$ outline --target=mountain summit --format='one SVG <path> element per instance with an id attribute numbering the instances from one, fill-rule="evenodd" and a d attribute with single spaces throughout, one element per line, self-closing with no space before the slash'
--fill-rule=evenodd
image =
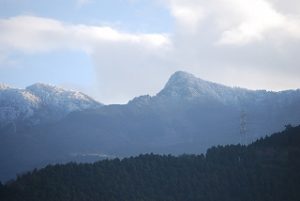
<path id="1" fill-rule="evenodd" d="M 235 106 L 240 108 L 245 107 L 252 102 L 252 104 L 266 104 L 267 102 L 275 104 L 280 104 L 284 103 L 287 99 L 292 98 L 300 98 L 300 90 L 289 90 L 277 92 L 262 90 L 251 90 L 243 88 L 235 87 L 231 87 L 216 83 L 204 80 L 196 77 L 192 74 L 182 71 L 176 71 L 170 78 L 163 89 L 156 96 L 170 101 L 177 100 L 183 100 L 197 102 L 217 102 L 228 105 Z"/>
<path id="2" fill-rule="evenodd" d="M 54 161 L 59 162 L 87 160 L 86 156 L 93 156 L 92 160 L 99 160 L 99 156 L 129 156 L 152 152 L 165 154 L 204 153 L 207 148 L 215 145 L 236 144 L 247 144 L 269 133 L 276 132 L 283 129 L 286 124 L 296 125 L 300 124 L 300 90 L 291 90 L 279 92 L 270 92 L 262 90 L 251 90 L 229 87 L 200 79 L 188 73 L 180 71 L 172 75 L 162 90 L 155 96 L 140 96 L 123 105 L 101 105 L 80 92 L 71 91 L 43 84 L 36 84 L 24 89 L 15 89 L 3 86 L 0 91 L 0 117 L 5 120 L 11 119 L 13 131 L 9 130 L 9 126 L 0 129 L 0 180 L 10 179 L 13 175 Z M 24 129 L 18 125 L 28 123 L 32 126 Z"/>
<path id="3" fill-rule="evenodd" d="M 100 104 L 88 96 L 80 92 L 71 90 L 66 90 L 62 88 L 50 85 L 40 83 L 36 83 L 26 88 L 27 91 L 38 97 L 42 101 L 44 105 L 52 105 L 56 107 L 60 107 L 61 109 L 65 109 L 67 113 L 68 112 L 96 107 L 98 107 Z"/>
<path id="4" fill-rule="evenodd" d="M 9 87 L 5 85 L 1 85 L 0 90 L 0 128 L 10 123 L 14 123 L 20 122 L 24 123 L 28 125 L 33 125 L 41 122 L 48 121 L 56 121 L 73 111 L 77 111 L 87 109 L 95 108 L 99 108 L 103 104 L 97 102 L 83 93 L 77 91 L 67 90 L 58 87 L 40 83 L 38 83 L 30 86 L 25 89 L 21 89 Z"/>
<path id="5" fill-rule="evenodd" d="M 221 92 L 228 91 L 232 90 L 232 88 L 224 86 L 225 85 L 217 84 L 212 82 L 206 81 L 196 77 L 192 74 L 182 71 L 176 71 L 170 78 L 164 88 L 158 95 L 162 96 L 166 96 L 188 98 L 192 98 L 204 96 L 209 95 L 220 95 Z"/>

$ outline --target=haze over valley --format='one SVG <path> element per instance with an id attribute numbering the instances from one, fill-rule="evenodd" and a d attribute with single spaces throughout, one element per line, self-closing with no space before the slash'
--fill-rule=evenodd
<path id="1" fill-rule="evenodd" d="M 251 90 L 240 88 L 234 88 L 203 80 L 187 72 L 179 71 L 174 73 L 166 83 L 165 87 L 154 96 L 145 95 L 137 97 L 125 104 L 117 105 L 104 105 L 79 92 L 66 90 L 45 84 L 35 84 L 24 89 L 15 89 L 3 85 L 0 91 L 1 127 L 0 158 L 1 180 L 7 180 L 22 172 L 51 163 L 74 161 L 93 161 L 106 158 L 133 156 L 143 153 L 172 154 L 177 155 L 184 154 L 198 154 L 205 153 L 208 147 L 219 145 L 234 144 L 248 144 L 266 135 L 283 130 L 285 125 L 300 125 L 300 90 L 291 90 L 276 92 L 261 90 Z"/>
<path id="2" fill-rule="evenodd" d="M 0 0 L 0 201 L 300 201 L 300 66 L 300 0 L 295 0 L 131 0 L 54 0 L 50 1 L 28 0 Z"/>

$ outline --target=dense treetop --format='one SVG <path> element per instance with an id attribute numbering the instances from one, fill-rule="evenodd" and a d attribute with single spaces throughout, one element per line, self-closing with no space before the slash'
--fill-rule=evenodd
<path id="1" fill-rule="evenodd" d="M 147 154 L 123 159 L 104 160 L 91 164 L 83 164 L 70 163 L 63 165 L 50 165 L 40 170 L 35 170 L 20 176 L 15 180 L 0 186 L 0 200 L 7 201 L 91 201 L 190 201 L 198 200 L 215 201 L 300 201 L 300 126 L 296 127 L 287 126 L 285 131 L 257 141 L 247 146 L 239 145 L 218 146 L 210 148 L 205 155 L 183 155 L 179 156 Z"/>

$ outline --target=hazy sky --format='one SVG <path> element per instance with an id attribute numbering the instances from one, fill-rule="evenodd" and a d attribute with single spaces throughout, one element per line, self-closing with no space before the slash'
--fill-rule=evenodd
<path id="1" fill-rule="evenodd" d="M 21 88 L 37 82 L 48 83 L 82 91 L 104 103 L 124 103 L 136 96 L 146 94 L 154 95 L 162 88 L 171 74 L 177 70 L 183 70 L 194 74 L 198 77 L 232 86 L 238 86 L 254 89 L 280 90 L 294 88 L 300 88 L 300 0 L 294 0 L 50 0 L 0 0 L 0 82 Z"/>

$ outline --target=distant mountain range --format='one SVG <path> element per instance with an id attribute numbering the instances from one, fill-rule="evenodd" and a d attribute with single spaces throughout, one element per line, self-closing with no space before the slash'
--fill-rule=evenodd
<path id="1" fill-rule="evenodd" d="M 59 120 L 68 114 L 73 111 L 78 111 L 86 109 L 95 109 L 101 107 L 102 105 L 86 95 L 80 92 L 67 90 L 53 86 L 39 83 L 38 83 L 23 89 L 12 88 L 5 85 L 0 85 L 0 129 L 12 123 L 14 129 L 21 125 L 24 126 L 32 126 L 43 123 L 46 123 Z"/>
<path id="2" fill-rule="evenodd" d="M 229 87 L 197 78 L 191 74 L 180 71 L 173 74 L 162 90 L 155 96 L 143 96 L 137 97 L 123 105 L 103 105 L 79 92 L 69 91 L 41 84 L 37 84 L 23 90 L 7 88 L 2 86 L 0 91 L 1 125 L 0 140 L 0 180 L 5 180 L 20 172 L 50 163 L 70 161 L 70 160 L 91 161 L 106 157 L 121 157 L 151 152 L 179 154 L 186 153 L 203 153 L 211 145 L 226 144 L 249 143 L 258 138 L 283 129 L 286 124 L 300 125 L 300 90 L 290 90 L 278 92 L 273 92 L 262 90 L 251 90 Z M 16 129 L 14 125 L 22 125 Z"/>

